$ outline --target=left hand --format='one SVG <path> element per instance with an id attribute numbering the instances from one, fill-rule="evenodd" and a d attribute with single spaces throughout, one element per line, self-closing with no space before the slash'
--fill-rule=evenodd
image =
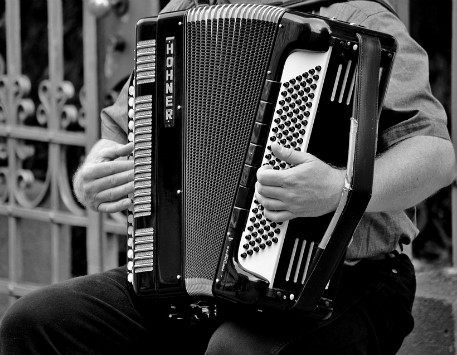
<path id="1" fill-rule="evenodd" d="M 266 165 L 257 170 L 256 199 L 263 205 L 265 217 L 276 222 L 284 221 L 299 217 L 313 217 L 320 216 L 335 210 L 341 197 L 346 171 L 332 167 L 309 153 L 301 152 L 286 148 L 277 144 L 273 144 L 272 149 L 274 156 L 295 166 L 284 170 L 275 170 Z"/>

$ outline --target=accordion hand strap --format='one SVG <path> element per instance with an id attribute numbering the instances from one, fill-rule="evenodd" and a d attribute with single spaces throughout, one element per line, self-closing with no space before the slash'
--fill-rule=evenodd
<path id="1" fill-rule="evenodd" d="M 319 246 L 310 268 L 311 272 L 305 288 L 298 298 L 294 308 L 300 309 L 302 299 L 308 304 L 310 299 L 315 298 L 316 305 L 322 294 L 310 292 L 312 290 L 324 290 L 328 281 L 332 276 L 343 259 L 354 232 L 365 211 L 371 197 L 373 180 L 374 163 L 376 150 L 378 119 L 380 108 L 378 107 L 379 89 L 380 51 L 380 44 L 377 38 L 366 35 L 357 34 L 359 41 L 359 54 L 356 90 L 354 100 L 354 110 L 351 124 L 347 171 L 345 184 L 339 205 Z"/>

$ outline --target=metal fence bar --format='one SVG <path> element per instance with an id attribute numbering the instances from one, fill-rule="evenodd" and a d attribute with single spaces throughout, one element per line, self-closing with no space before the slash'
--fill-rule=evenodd
<path id="1" fill-rule="evenodd" d="M 51 93 L 50 99 L 51 103 L 51 113 L 48 126 L 49 130 L 52 136 L 60 130 L 60 123 L 57 104 L 59 85 L 63 80 L 63 32 L 62 5 L 61 0 L 48 0 L 48 33 L 50 85 Z M 57 184 L 58 178 L 58 164 L 60 153 L 60 145 L 53 142 L 49 147 L 48 166 L 51 170 L 51 210 L 55 211 L 59 211 L 59 192 Z M 54 283 L 59 281 L 59 246 L 60 242 L 59 237 L 61 227 L 52 220 L 51 227 L 51 280 Z"/>
<path id="2" fill-rule="evenodd" d="M 6 15 L 8 20 L 6 26 L 7 49 L 6 64 L 6 72 L 5 74 L 7 82 L 10 83 L 21 73 L 21 54 L 20 50 L 21 46 L 20 35 L 20 5 L 18 1 L 12 0 L 6 0 Z M 19 268 L 21 264 L 21 255 L 17 251 L 20 247 L 20 237 L 17 233 L 17 218 L 8 214 L 8 279 L 8 287 L 10 295 L 12 295 L 12 291 L 18 281 Z M 15 169 L 16 165 L 16 140 L 11 139 L 7 140 L 8 154 L 8 164 L 9 168 L 7 182 L 9 194 L 16 189 Z M 5 104 L 9 113 L 6 124 L 12 126 L 16 125 L 17 117 L 12 112 L 13 104 L 11 96 L 7 90 Z M 15 207 L 15 199 L 10 197 L 9 200 L 9 207 Z M 14 299 L 10 296 L 10 302 L 12 303 Z"/>
<path id="3" fill-rule="evenodd" d="M 452 55 L 451 100 L 451 133 L 455 150 L 457 153 L 457 0 L 453 0 L 452 5 Z M 457 267 L 457 181 L 454 181 L 452 189 L 452 251 L 452 259 L 453 267 Z"/>
<path id="4" fill-rule="evenodd" d="M 99 67 L 100 63 L 98 56 L 99 52 L 98 40 L 99 35 L 97 19 L 90 11 L 89 6 L 89 0 L 83 0 L 83 32 L 84 54 L 84 87 L 86 99 L 85 105 L 86 125 L 86 152 L 89 152 L 92 147 L 100 137 L 100 122 L 99 118 L 100 104 L 100 93 L 103 86 L 100 81 L 100 77 L 102 72 Z M 103 242 L 102 218 L 99 213 L 88 210 L 87 213 L 88 220 L 86 237 L 87 243 L 87 266 L 89 274 L 98 272 L 103 270 Z"/>
<path id="5" fill-rule="evenodd" d="M 29 277 L 25 273 L 27 266 L 24 254 L 30 243 L 40 243 L 50 236 L 50 245 L 44 255 L 34 254 L 50 266 L 49 276 L 46 282 L 57 282 L 69 277 L 70 263 L 69 253 L 70 225 L 87 226 L 84 210 L 76 206 L 69 186 L 65 153 L 68 145 L 81 146 L 86 145 L 84 133 L 66 131 L 65 121 L 76 117 L 76 108 L 66 104 L 67 99 L 73 95 L 73 85 L 64 81 L 63 40 L 63 11 L 62 0 L 47 0 L 48 38 L 49 49 L 47 70 L 49 77 L 38 84 L 38 108 L 27 96 L 31 86 L 29 78 L 22 73 L 21 2 L 16 0 L 5 0 L 6 46 L 6 65 L 5 72 L 1 74 L 0 102 L 2 115 L 0 119 L 0 138 L 7 149 L 7 167 L 1 167 L 7 185 L 6 194 L 0 196 L 0 215 L 8 221 L 8 278 L 0 281 L 3 295 L 7 287 L 10 303 L 25 293 L 40 286 L 26 281 Z M 25 159 L 35 159 L 34 146 L 41 142 L 47 155 L 44 182 L 36 181 L 38 194 L 30 197 L 26 190 L 27 186 L 22 180 L 27 174 L 33 186 L 34 173 L 24 166 Z M 42 226 L 48 235 L 42 235 L 30 230 L 29 223 Z M 35 117 L 38 123 L 29 123 L 25 120 L 28 116 Z M 22 235 L 26 228 L 29 235 Z M 25 149 L 25 155 L 18 153 Z"/>

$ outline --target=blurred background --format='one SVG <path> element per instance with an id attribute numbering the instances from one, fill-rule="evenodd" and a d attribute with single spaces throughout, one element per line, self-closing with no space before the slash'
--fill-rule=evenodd
<path id="1" fill-rule="evenodd" d="M 68 278 L 104 270 L 125 263 L 125 217 L 121 214 L 101 216 L 84 209 L 73 197 L 71 178 L 85 153 L 99 137 L 99 110 L 112 102 L 132 69 L 135 22 L 146 14 L 155 15 L 167 2 L 163 0 L 0 0 L 0 316 L 15 299 L 38 287 Z M 432 91 L 443 104 L 451 118 L 451 78 L 452 0 L 399 0 L 394 2 L 413 36 L 429 53 Z M 414 256 L 416 269 L 423 270 L 453 266 L 452 245 L 451 186 L 440 191 L 418 207 L 418 221 L 420 234 L 409 252 Z"/>

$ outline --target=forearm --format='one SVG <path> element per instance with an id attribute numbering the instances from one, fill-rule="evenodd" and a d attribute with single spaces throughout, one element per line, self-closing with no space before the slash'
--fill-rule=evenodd
<path id="1" fill-rule="evenodd" d="M 441 138 L 426 136 L 417 136 L 405 140 L 396 145 L 376 159 L 375 166 L 372 197 L 367 209 L 368 212 L 375 212 L 397 210 L 402 210 L 414 206 L 430 196 L 441 188 L 450 184 L 455 176 L 455 155 L 452 143 Z"/>

